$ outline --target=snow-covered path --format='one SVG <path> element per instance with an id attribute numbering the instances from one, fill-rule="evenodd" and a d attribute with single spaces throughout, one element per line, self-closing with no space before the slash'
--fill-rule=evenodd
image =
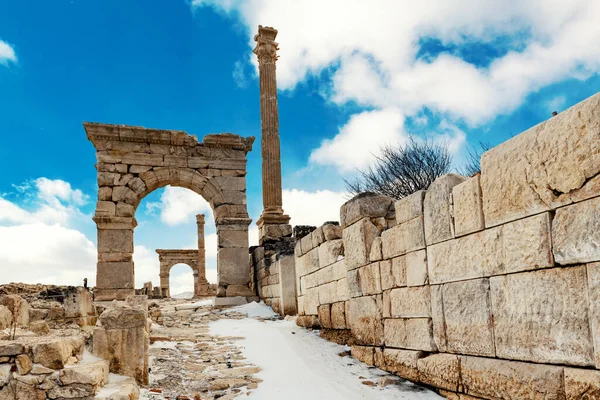
<path id="1" fill-rule="evenodd" d="M 210 335 L 245 337 L 240 343 L 244 355 L 250 362 L 262 368 L 255 376 L 263 380 L 257 389 L 247 393 L 254 399 L 325 399 L 329 400 L 376 399 L 439 399 L 443 398 L 433 392 L 400 379 L 395 383 L 387 386 L 367 385 L 362 381 L 370 381 L 376 384 L 380 378 L 392 376 L 376 368 L 370 368 L 350 357 L 337 355 L 349 348 L 322 339 L 315 333 L 296 326 L 294 320 L 259 320 L 251 317 L 269 318 L 273 313 L 266 306 L 253 303 L 229 310 L 233 311 L 247 313 L 250 318 L 240 319 L 224 319 L 210 323 Z"/>

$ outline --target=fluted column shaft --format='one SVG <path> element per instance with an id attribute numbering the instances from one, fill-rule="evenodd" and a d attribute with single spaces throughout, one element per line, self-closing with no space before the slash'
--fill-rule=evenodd
<path id="1" fill-rule="evenodd" d="M 267 213 L 283 214 L 282 205 L 282 190 L 280 148 L 277 95 L 276 78 L 276 67 L 274 62 L 270 63 L 262 63 L 259 65 L 260 85 L 260 95 L 262 138 L 261 142 L 262 148 L 263 200 L 264 211 Z"/>

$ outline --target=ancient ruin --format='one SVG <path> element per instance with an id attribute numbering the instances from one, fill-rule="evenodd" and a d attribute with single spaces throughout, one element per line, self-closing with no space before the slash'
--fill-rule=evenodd
<path id="1" fill-rule="evenodd" d="M 204 232 L 205 216 L 203 213 L 196 216 L 198 231 L 198 250 L 174 250 L 156 249 L 159 256 L 160 268 L 160 284 L 161 296 L 167 297 L 171 297 L 169 280 L 171 268 L 177 264 L 186 264 L 192 269 L 194 280 L 194 297 L 200 297 L 214 295 L 212 288 L 206 278 L 206 268 Z"/>
<path id="2" fill-rule="evenodd" d="M 59 399 L 148 400 L 230 399 L 250 396 L 263 385 L 270 388 L 272 399 L 282 393 L 257 362 L 270 353 L 277 356 L 277 378 L 299 391 L 296 374 L 307 374 L 318 391 L 307 398 L 327 398 L 327 389 L 336 383 L 358 398 L 381 398 L 402 388 L 407 398 L 414 394 L 458 400 L 485 399 L 600 399 L 600 92 L 482 154 L 481 172 L 469 177 L 450 173 L 437 178 L 429 187 L 398 200 L 371 193 L 361 193 L 340 206 L 339 220 L 316 226 L 291 226 L 283 208 L 276 77 L 277 29 L 260 26 L 255 37 L 260 80 L 263 211 L 258 221 L 259 246 L 249 247 L 246 189 L 246 157 L 255 140 L 228 133 L 206 135 L 201 141 L 185 132 L 85 122 L 87 137 L 96 148 L 98 197 L 93 221 L 97 224 L 98 252 L 96 288 L 76 287 L 14 284 L 0 285 L 0 400 Z M 217 258 L 218 282 L 216 288 L 206 280 L 205 215 L 197 215 L 198 249 L 157 249 L 160 265 L 160 287 L 135 288 L 133 250 L 136 208 L 150 192 L 169 185 L 187 188 L 207 199 L 213 211 L 218 241 Z M 169 270 L 179 262 L 191 267 L 194 278 L 194 301 L 171 299 Z M 281 343 L 291 343 L 300 366 L 281 373 L 288 365 Z M 325 374 L 342 368 L 354 368 L 343 384 Z"/>
<path id="3" fill-rule="evenodd" d="M 134 293 L 133 233 L 136 226 L 135 211 L 141 200 L 154 190 L 169 185 L 187 188 L 206 198 L 213 210 L 218 239 L 217 267 L 219 279 L 217 297 L 253 296 L 249 288 L 249 275 L 247 266 L 249 217 L 246 202 L 246 155 L 252 148 L 254 138 L 243 138 L 232 134 L 206 135 L 201 142 L 182 131 L 157 130 L 138 127 L 92 123 L 84 123 L 87 137 L 95 146 L 97 153 L 98 200 L 94 219 L 98 229 L 98 259 L 96 289 L 96 300 L 123 300 Z"/>

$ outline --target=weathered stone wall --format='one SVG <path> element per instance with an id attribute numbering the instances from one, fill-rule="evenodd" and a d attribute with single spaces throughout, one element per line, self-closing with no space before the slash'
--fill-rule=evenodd
<path id="1" fill-rule="evenodd" d="M 441 389 L 449 398 L 460 398 L 455 393 L 489 399 L 553 398 L 560 399 L 600 398 L 600 93 L 515 137 L 483 154 L 481 174 L 468 178 L 452 174 L 438 178 L 427 191 L 421 191 L 396 202 L 383 196 L 361 195 L 346 203 L 341 210 L 342 239 L 326 239 L 324 226 L 304 238 L 296 245 L 296 269 L 300 325 L 351 329 L 352 354 L 361 361 L 391 371 L 403 377 Z"/>
<path id="2" fill-rule="evenodd" d="M 321 327 L 324 331 L 335 330 L 346 331 L 349 327 L 346 322 L 347 301 L 349 298 L 346 274 L 347 269 L 344 257 L 344 244 L 342 238 L 342 229 L 339 225 L 327 224 L 314 230 L 303 237 L 296 243 L 295 250 L 296 260 L 295 264 L 298 299 L 298 324 L 307 327 Z"/>
<path id="3" fill-rule="evenodd" d="M 295 315 L 297 311 L 296 277 L 294 264 L 293 245 L 293 238 L 282 238 L 276 241 L 264 243 L 262 246 L 256 246 L 251 249 L 250 260 L 251 288 L 258 296 L 262 300 L 268 305 L 272 307 L 274 311 L 282 315 Z"/>

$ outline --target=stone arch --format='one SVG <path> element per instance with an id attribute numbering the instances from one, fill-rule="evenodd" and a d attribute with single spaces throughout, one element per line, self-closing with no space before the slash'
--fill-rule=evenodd
<path id="1" fill-rule="evenodd" d="M 182 264 L 188 265 L 191 269 L 194 277 L 194 297 L 200 296 L 201 294 L 199 278 L 203 273 L 200 269 L 198 254 L 198 250 L 172 250 L 158 249 L 155 251 L 159 254 L 160 270 L 160 282 L 161 294 L 166 297 L 170 297 L 170 274 L 171 270 L 175 265 Z"/>
<path id="2" fill-rule="evenodd" d="M 156 189 L 169 185 L 188 188 L 204 197 L 212 207 L 217 229 L 218 243 L 217 263 L 218 275 L 218 296 L 254 296 L 249 287 L 250 278 L 248 256 L 248 227 L 251 221 L 248 215 L 246 201 L 246 155 L 252 148 L 254 137 L 245 138 L 232 134 L 213 134 L 205 136 L 202 142 L 182 131 L 160 130 L 131 126 L 91 123 L 84 123 L 87 137 L 95 146 L 97 159 L 98 200 L 94 217 L 98 230 L 98 256 L 96 290 L 96 300 L 124 299 L 134 293 L 133 231 L 136 226 L 135 212 L 141 200 Z"/>

